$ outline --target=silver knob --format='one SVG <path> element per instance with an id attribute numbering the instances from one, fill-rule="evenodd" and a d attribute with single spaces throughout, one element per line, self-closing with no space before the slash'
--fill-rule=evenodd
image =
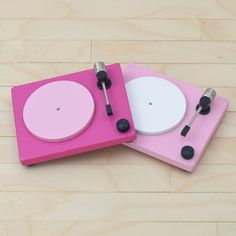
<path id="1" fill-rule="evenodd" d="M 96 74 L 101 71 L 107 72 L 106 71 L 106 70 L 104 62 L 96 62 L 94 65 L 94 69 L 96 73 Z"/>
<path id="2" fill-rule="evenodd" d="M 211 101 L 213 101 L 216 96 L 216 91 L 212 88 L 207 88 L 204 92 L 202 96 L 206 96 L 206 97 L 210 98 Z"/>

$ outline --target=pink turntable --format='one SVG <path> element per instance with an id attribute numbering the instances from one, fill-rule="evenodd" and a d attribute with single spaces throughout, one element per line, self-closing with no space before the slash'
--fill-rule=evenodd
<path id="1" fill-rule="evenodd" d="M 134 140 L 136 136 L 121 69 L 119 64 L 110 65 L 105 67 L 104 63 L 98 61 L 93 69 L 36 82 L 15 87 L 12 90 L 12 96 L 18 146 L 20 160 L 23 165 L 30 165 L 71 155 L 102 148 Z"/>
<path id="2" fill-rule="evenodd" d="M 207 146 L 224 115 L 228 106 L 228 102 L 224 97 L 216 96 L 215 89 L 209 88 L 204 91 L 202 89 L 194 87 L 186 83 L 179 81 L 136 64 L 128 64 L 126 68 L 122 71 L 126 82 L 126 88 L 128 96 L 135 127 L 137 134 L 137 140 L 124 144 L 127 146 L 190 172 L 192 172 L 201 158 Z"/>

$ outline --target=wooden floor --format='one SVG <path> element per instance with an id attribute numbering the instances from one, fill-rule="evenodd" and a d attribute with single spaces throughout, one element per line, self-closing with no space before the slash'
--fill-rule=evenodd
<path id="1" fill-rule="evenodd" d="M 236 0 L 52 0 L 0 0 L 0 236 L 126 236 L 158 236 L 236 236 Z M 230 100 L 229 110 L 202 160 L 194 173 L 190 174 L 122 146 L 102 150 L 27 168 L 21 166 L 18 161 L 10 92 L 11 86 L 90 68 L 95 60 L 102 60 L 108 63 L 119 62 L 123 64 L 130 62 L 136 62 L 197 86 L 204 87 L 211 86 L 216 88 L 217 92 Z"/>

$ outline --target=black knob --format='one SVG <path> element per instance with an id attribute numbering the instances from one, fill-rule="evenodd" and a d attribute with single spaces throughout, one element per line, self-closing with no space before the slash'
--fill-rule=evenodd
<path id="1" fill-rule="evenodd" d="M 211 101 L 209 97 L 205 96 L 201 97 L 198 106 L 197 104 L 196 109 L 197 111 L 200 105 L 202 108 L 200 112 L 200 114 L 205 115 L 207 115 L 210 111 L 210 107 Z"/>
<path id="2" fill-rule="evenodd" d="M 103 89 L 102 84 L 102 82 L 104 82 L 106 89 L 110 88 L 112 83 L 110 79 L 107 77 L 107 73 L 105 71 L 101 71 L 96 74 L 97 75 L 98 83 L 97 81 L 97 86 L 99 89 Z"/>
<path id="3" fill-rule="evenodd" d="M 123 133 L 127 132 L 130 128 L 130 125 L 128 120 L 124 119 L 121 119 L 117 121 L 116 126 L 118 131 L 122 133 Z"/>
<path id="4" fill-rule="evenodd" d="M 189 146 L 184 146 L 181 150 L 181 156 L 186 160 L 190 160 L 192 159 L 194 155 L 194 151 L 193 147 Z"/>

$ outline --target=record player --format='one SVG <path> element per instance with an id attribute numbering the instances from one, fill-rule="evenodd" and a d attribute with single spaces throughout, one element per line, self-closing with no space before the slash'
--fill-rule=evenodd
<path id="1" fill-rule="evenodd" d="M 136 131 L 137 131 L 137 139 L 124 145 L 147 154 L 153 157 L 183 169 L 187 171 L 192 172 L 201 158 L 208 144 L 221 121 L 228 107 L 228 101 L 224 98 L 216 95 L 216 91 L 212 88 L 208 88 L 204 90 L 162 74 L 155 72 L 140 65 L 134 64 L 128 64 L 122 72 L 126 81 L 126 88 Z"/>
<path id="2" fill-rule="evenodd" d="M 94 69 L 87 70 L 27 84 L 17 86 L 12 89 L 12 97 L 18 147 L 20 160 L 23 165 L 30 165 L 64 157 L 135 140 L 136 135 L 124 83 L 122 72 L 119 64 L 114 64 L 106 66 L 101 62 L 94 64 Z"/>

